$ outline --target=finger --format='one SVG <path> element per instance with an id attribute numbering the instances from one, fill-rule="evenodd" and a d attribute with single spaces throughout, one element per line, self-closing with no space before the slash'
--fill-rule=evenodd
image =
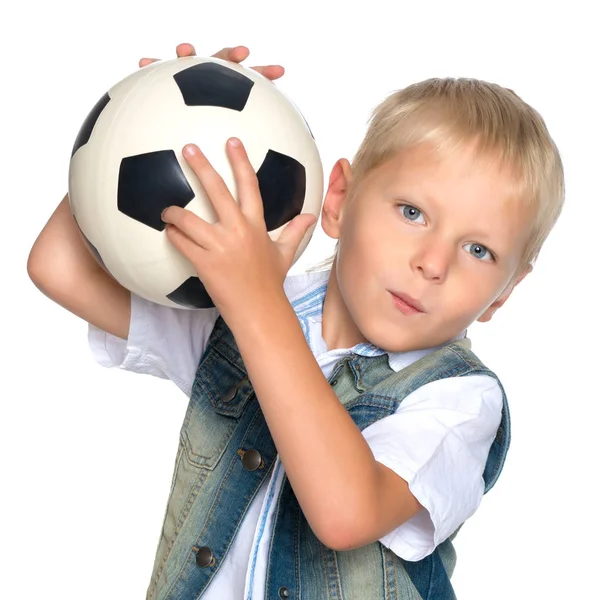
<path id="1" fill-rule="evenodd" d="M 241 211 L 253 224 L 266 227 L 264 217 L 264 207 L 261 196 L 257 177 L 256 173 L 250 162 L 246 151 L 241 141 L 236 138 L 229 138 L 227 145 L 227 150 L 236 182 L 238 201 Z"/>
<path id="2" fill-rule="evenodd" d="M 244 46 L 238 46 L 234 47 L 228 47 L 224 48 L 212 56 L 220 59 L 233 62 L 240 63 L 248 57 L 250 52 L 248 48 Z"/>
<path id="3" fill-rule="evenodd" d="M 196 56 L 196 51 L 193 45 L 188 43 L 181 43 L 176 48 L 176 53 L 178 57 L 192 56 Z"/>
<path id="4" fill-rule="evenodd" d="M 187 235 L 175 225 L 169 225 L 166 229 L 166 234 L 169 241 L 182 255 L 195 265 L 202 260 L 204 252 L 208 251 Z"/>
<path id="5" fill-rule="evenodd" d="M 281 78 L 285 74 L 285 70 L 283 66 L 279 65 L 268 65 L 264 66 L 256 66 L 251 68 L 264 76 L 272 81 Z"/>
<path id="6" fill-rule="evenodd" d="M 154 62 L 156 62 L 161 59 L 153 58 L 143 58 L 139 60 L 139 67 L 142 68 Z"/>
<path id="7" fill-rule="evenodd" d="M 213 247 L 215 240 L 215 235 L 212 225 L 191 211 L 177 206 L 171 206 L 164 210 L 160 218 L 168 225 L 166 229 L 167 235 L 170 236 L 174 234 L 173 229 L 178 230 L 201 248 L 206 249 Z"/>
<path id="8" fill-rule="evenodd" d="M 276 242 L 280 248 L 289 268 L 291 265 L 296 252 L 302 240 L 309 229 L 316 224 L 317 218 L 313 215 L 309 213 L 305 213 L 297 216 L 289 222 L 281 232 Z"/>
<path id="9" fill-rule="evenodd" d="M 218 221 L 222 223 L 237 223 L 241 215 L 240 208 L 224 181 L 210 163 L 206 157 L 195 144 L 187 144 L 183 150 L 183 155 L 199 180 L 211 203 L 217 215 Z"/>

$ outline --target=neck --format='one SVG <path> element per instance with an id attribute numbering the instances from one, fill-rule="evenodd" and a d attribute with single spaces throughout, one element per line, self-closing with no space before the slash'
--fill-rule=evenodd
<path id="1" fill-rule="evenodd" d="M 324 300 L 322 316 L 322 336 L 329 351 L 338 348 L 350 348 L 362 342 L 369 343 L 360 331 L 354 322 L 343 299 L 341 291 L 338 284 L 337 273 L 337 259 L 335 259 L 332 266 L 328 282 L 327 289 Z"/>

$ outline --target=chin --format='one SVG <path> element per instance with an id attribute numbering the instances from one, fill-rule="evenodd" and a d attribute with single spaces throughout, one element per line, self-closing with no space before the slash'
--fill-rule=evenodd
<path id="1" fill-rule="evenodd" d="M 387 343 L 378 346 L 390 353 L 396 353 L 414 351 L 424 349 L 431 347 L 432 345 L 422 340 L 420 341 L 413 338 L 409 339 L 410 338 L 400 339 L 398 338 L 391 340 Z"/>
<path id="2" fill-rule="evenodd" d="M 414 345 L 418 345 L 414 335 L 397 327 L 390 326 L 390 323 L 381 322 L 383 323 L 372 323 L 368 324 L 360 331 L 366 339 L 372 344 L 388 352 L 402 352 L 417 349 Z"/>
<path id="3" fill-rule="evenodd" d="M 426 349 L 438 346 L 451 339 L 453 336 L 443 339 L 428 334 L 424 331 L 412 330 L 408 330 L 398 325 L 394 325 L 389 322 L 382 322 L 375 324 L 373 323 L 365 327 L 363 335 L 373 344 L 388 352 L 405 352 Z"/>

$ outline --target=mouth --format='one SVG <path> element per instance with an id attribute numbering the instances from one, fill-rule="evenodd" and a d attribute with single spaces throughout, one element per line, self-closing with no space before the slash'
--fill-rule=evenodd
<path id="1" fill-rule="evenodd" d="M 394 304 L 403 314 L 408 315 L 422 313 L 426 312 L 422 304 L 406 294 L 390 291 Z"/>

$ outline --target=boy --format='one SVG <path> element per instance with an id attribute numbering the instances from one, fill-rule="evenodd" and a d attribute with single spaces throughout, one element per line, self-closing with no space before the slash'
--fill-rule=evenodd
<path id="1" fill-rule="evenodd" d="M 175 471 L 147 598 L 154 600 L 265 598 L 322 599 L 454 598 L 450 580 L 455 560 L 451 539 L 500 475 L 510 440 L 508 405 L 501 383 L 471 352 L 465 329 L 476 320 L 488 321 L 528 272 L 562 208 L 564 183 L 560 157 L 540 116 L 510 91 L 483 81 L 446 79 L 421 82 L 393 94 L 378 107 L 353 163 L 340 159 L 332 170 L 322 212 L 323 231 L 339 242 L 330 270 L 287 278 L 295 250 L 313 220 L 305 214 L 294 219 L 275 243 L 266 234 L 256 178 L 239 139 L 226 144 L 240 194 L 238 205 L 197 146 L 187 145 L 182 152 L 214 204 L 219 223 L 210 225 L 184 209 L 169 207 L 163 214 L 169 241 L 193 263 L 216 307 L 199 311 L 173 310 L 144 301 L 121 288 L 86 253 L 64 200 L 33 245 L 28 267 L 31 278 L 47 295 L 90 323 L 90 343 L 99 362 L 171 379 L 190 397 L 175 464 Z M 220 56 L 231 60 L 239 48 Z M 180 56 L 194 50 L 178 48 Z"/>

